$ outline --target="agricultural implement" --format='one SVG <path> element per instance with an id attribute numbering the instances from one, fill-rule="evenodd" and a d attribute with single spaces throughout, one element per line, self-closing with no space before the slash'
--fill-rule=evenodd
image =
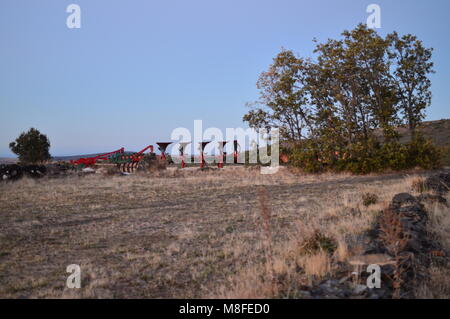
<path id="1" fill-rule="evenodd" d="M 240 150 L 240 146 L 237 140 L 234 140 L 233 143 L 234 150 L 233 153 L 234 164 L 238 164 L 238 153 Z"/>
<path id="2" fill-rule="evenodd" d="M 78 169 L 82 169 L 86 167 L 94 166 L 98 161 L 105 161 L 109 160 L 112 156 L 114 156 L 118 154 L 123 154 L 124 152 L 124 148 L 121 148 L 121 149 L 111 152 L 95 156 L 95 157 L 84 158 L 80 158 L 77 160 L 71 160 L 70 162 L 74 167 Z"/>
<path id="3" fill-rule="evenodd" d="M 181 168 L 184 168 L 185 166 L 185 156 L 184 156 L 187 145 L 191 144 L 191 142 L 180 142 L 179 151 L 180 156 L 181 160 Z"/>
<path id="4" fill-rule="evenodd" d="M 77 160 L 71 160 L 70 163 L 74 168 L 81 169 L 94 166 L 96 164 L 101 163 L 116 164 L 120 171 L 130 173 L 139 167 L 140 162 L 144 158 L 144 154 L 148 149 L 152 154 L 154 150 L 152 145 L 150 145 L 136 153 L 129 153 L 124 151 L 124 147 L 115 151 L 87 158 L 80 158 Z M 223 168 L 227 154 L 224 150 L 225 146 L 229 141 L 218 141 L 220 155 L 217 164 L 219 168 Z M 212 141 L 199 142 L 200 157 L 201 161 L 200 164 L 200 168 L 204 168 L 206 164 L 204 151 L 206 146 Z M 185 153 L 186 147 L 192 142 L 180 142 L 179 152 L 181 160 L 181 168 L 185 168 Z M 166 152 L 167 148 L 173 142 L 158 142 L 157 144 L 161 154 L 161 160 L 167 160 Z M 233 152 L 234 164 L 238 164 L 238 154 L 240 146 L 237 140 L 233 141 L 234 150 Z"/>
<path id="5" fill-rule="evenodd" d="M 204 150 L 206 146 L 206 145 L 210 143 L 210 141 L 206 141 L 208 142 L 200 142 L 199 145 L 200 143 L 201 159 L 200 168 L 204 168 L 205 164 L 206 164 L 204 156 Z"/>
<path id="6" fill-rule="evenodd" d="M 227 154 L 224 150 L 225 146 L 229 141 L 219 141 L 218 144 L 219 153 L 218 160 L 217 164 L 218 168 L 223 168 L 225 161 L 226 163 L 226 158 Z M 200 168 L 204 168 L 206 164 L 204 152 L 205 148 L 212 141 L 208 141 L 204 142 L 199 142 L 200 158 L 201 159 Z M 185 154 L 186 146 L 192 142 L 179 142 L 179 153 L 181 160 L 181 168 L 185 168 Z M 240 146 L 237 140 L 234 140 L 233 143 L 234 144 L 233 161 L 236 165 L 238 162 L 238 154 Z"/>
<path id="7" fill-rule="evenodd" d="M 224 152 L 225 144 L 226 146 L 227 141 L 221 141 L 217 143 L 219 144 L 219 150 L 220 154 L 219 157 L 218 168 L 223 168 L 223 164 L 226 160 L 226 152 Z"/>
<path id="8" fill-rule="evenodd" d="M 96 157 L 82 158 L 70 162 L 74 167 L 78 169 L 82 169 L 87 167 L 91 167 L 99 163 L 105 163 L 114 164 L 118 167 L 120 171 L 129 173 L 134 171 L 138 167 L 140 162 L 144 157 L 144 152 L 150 149 L 150 152 L 153 153 L 153 147 L 154 146 L 150 145 L 136 153 L 125 153 L 124 148 L 108 153 L 95 156 Z"/>
<path id="9" fill-rule="evenodd" d="M 219 143 L 218 141 L 219 147 L 218 146 L 220 154 L 219 157 L 218 168 L 223 168 L 223 163 L 226 162 L 226 158 L 227 154 L 224 150 L 225 146 L 228 142 L 229 141 L 220 141 Z M 234 164 L 238 164 L 238 154 L 240 150 L 240 146 L 237 140 L 234 140 L 233 143 L 233 162 Z"/>
<path id="10" fill-rule="evenodd" d="M 158 148 L 160 150 L 161 154 L 161 158 L 162 160 L 166 160 L 166 150 L 169 145 L 173 143 L 171 142 L 157 142 Z"/>
<path id="11" fill-rule="evenodd" d="M 138 167 L 140 162 L 144 157 L 144 152 L 150 149 L 150 153 L 153 153 L 154 150 L 152 145 L 147 146 L 147 147 L 136 153 L 118 153 L 110 157 L 108 160 L 109 163 L 116 164 L 120 171 L 130 173 L 134 171 Z"/>

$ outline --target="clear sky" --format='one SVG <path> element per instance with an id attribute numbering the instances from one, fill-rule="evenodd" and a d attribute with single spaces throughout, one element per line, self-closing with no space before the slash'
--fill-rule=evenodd
<path id="1" fill-rule="evenodd" d="M 318 0 L 312 1 L 290 0 L 71 0 L 0 0 L 0 156 L 12 156 L 7 145 L 22 132 L 34 126 L 48 135 L 52 144 L 51 155 L 66 155 L 114 150 L 123 146 L 129 150 L 138 150 L 157 141 L 169 140 L 171 131 L 177 127 L 193 128 L 193 120 L 202 119 L 204 127 L 243 127 L 242 116 L 247 110 L 244 103 L 256 100 L 258 94 L 255 84 L 259 74 L 265 70 L 282 47 L 305 56 L 310 55 L 313 49 L 312 38 L 324 41 L 329 37 L 336 38 L 345 29 L 350 29 L 367 19 L 366 7 L 373 2 L 381 6 L 382 27 L 378 32 L 385 34 L 395 30 L 401 34 L 410 33 L 417 35 L 428 46 L 435 48 L 434 58 L 436 74 L 432 76 L 433 104 L 426 119 L 433 120 L 450 117 L 450 53 L 450 0 L 371 0 Z M 73 2 L 81 7 L 81 29 L 68 29 L 66 7 Z"/>

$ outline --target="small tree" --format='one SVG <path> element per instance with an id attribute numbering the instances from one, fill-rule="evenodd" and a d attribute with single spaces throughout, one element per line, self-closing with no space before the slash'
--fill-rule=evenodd
<path id="1" fill-rule="evenodd" d="M 15 141 L 10 143 L 9 146 L 12 152 L 18 155 L 20 162 L 25 163 L 37 163 L 46 161 L 51 158 L 49 151 L 50 146 L 50 142 L 46 135 L 42 134 L 35 128 L 31 128 L 28 132 L 23 132 Z"/>

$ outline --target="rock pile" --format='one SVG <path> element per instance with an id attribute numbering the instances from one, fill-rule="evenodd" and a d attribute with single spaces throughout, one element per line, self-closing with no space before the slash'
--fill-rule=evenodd
<path id="1" fill-rule="evenodd" d="M 45 175 L 47 170 L 45 166 L 41 165 L 29 165 L 23 166 L 15 164 L 2 164 L 0 167 L 0 174 L 1 180 L 15 180 L 19 179 L 24 176 L 27 176 L 33 178 L 39 178 Z"/>
<path id="2" fill-rule="evenodd" d="M 395 260 L 395 264 L 384 265 L 381 270 L 388 278 L 392 284 L 389 288 L 394 296 L 401 298 L 414 297 L 412 292 L 419 284 L 428 277 L 428 269 L 432 258 L 446 258 L 439 243 L 432 239 L 431 235 L 427 229 L 428 214 L 424 206 L 425 202 L 438 203 L 447 206 L 447 200 L 442 196 L 449 191 L 450 181 L 450 172 L 434 175 L 426 179 L 425 184 L 427 188 L 436 194 L 423 194 L 416 197 L 404 192 L 394 196 L 388 209 L 381 213 L 374 228 L 370 233 L 371 240 L 365 253 L 372 253 L 387 254 Z M 442 252 L 437 257 L 435 252 Z"/>
<path id="3" fill-rule="evenodd" d="M 435 175 L 434 175 L 430 177 L 425 181 L 425 185 L 427 189 L 434 191 L 436 193 L 441 195 L 447 193 L 450 189 L 450 172 L 447 172 Z"/>
<path id="4" fill-rule="evenodd" d="M 19 179 L 23 177 L 37 178 L 41 178 L 45 176 L 50 177 L 54 177 L 65 176 L 69 170 L 68 165 L 57 163 L 52 164 L 44 165 L 29 165 L 7 164 L 0 164 L 0 181 L 14 181 Z"/>
<path id="5" fill-rule="evenodd" d="M 448 263 L 448 258 L 439 243 L 433 240 L 426 227 L 429 219 L 424 202 L 439 203 L 447 206 L 447 202 L 443 195 L 448 192 L 450 185 L 450 172 L 430 176 L 425 182 L 426 188 L 435 194 L 423 194 L 416 197 L 407 193 L 401 193 L 394 196 L 388 208 L 379 215 L 373 228 L 362 236 L 361 240 L 364 244 L 365 250 L 362 255 L 353 257 L 348 260 L 347 269 L 342 265 L 341 279 L 327 279 L 314 286 L 299 292 L 300 298 L 367 298 L 371 299 L 388 298 L 414 298 L 414 291 L 422 282 L 428 278 L 428 269 L 433 259 L 440 258 L 439 262 Z M 372 264 L 380 265 L 381 271 L 381 288 L 370 289 L 365 283 L 369 275 L 366 271 L 367 266 Z"/>

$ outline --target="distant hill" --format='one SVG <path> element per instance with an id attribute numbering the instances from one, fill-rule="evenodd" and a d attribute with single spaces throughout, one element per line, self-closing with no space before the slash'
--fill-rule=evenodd
<path id="1" fill-rule="evenodd" d="M 0 164 L 13 164 L 17 163 L 17 158 L 1 157 L 0 158 Z"/>
<path id="2" fill-rule="evenodd" d="M 444 157 L 443 161 L 445 166 L 450 166 L 450 119 L 441 119 L 443 120 L 431 121 L 423 122 L 420 129 L 424 136 L 432 140 L 434 144 L 440 147 L 444 148 Z M 400 142 L 407 142 L 411 140 L 411 136 L 408 129 L 403 127 L 397 129 L 401 136 Z"/>
<path id="3" fill-rule="evenodd" d="M 104 153 L 100 153 L 88 154 L 80 155 L 62 156 L 56 156 L 52 157 L 52 160 L 55 161 L 65 161 L 76 160 L 80 158 L 86 158 L 93 157 L 107 153 L 106 152 Z M 127 151 L 123 153 L 126 154 L 131 154 L 136 152 L 131 152 Z"/>
<path id="4" fill-rule="evenodd" d="M 442 119 L 442 120 L 422 122 L 421 126 L 421 130 L 425 136 L 433 140 L 436 145 L 442 147 L 450 147 L 450 119 Z M 404 142 L 410 141 L 411 137 L 407 128 L 401 127 L 397 130 L 402 136 L 401 141 Z"/>
<path id="5" fill-rule="evenodd" d="M 52 160 L 55 161 L 65 161 L 76 160 L 80 158 L 83 158 L 94 157 L 105 153 L 95 153 L 93 154 L 76 155 L 64 156 L 56 156 L 52 157 Z"/>

